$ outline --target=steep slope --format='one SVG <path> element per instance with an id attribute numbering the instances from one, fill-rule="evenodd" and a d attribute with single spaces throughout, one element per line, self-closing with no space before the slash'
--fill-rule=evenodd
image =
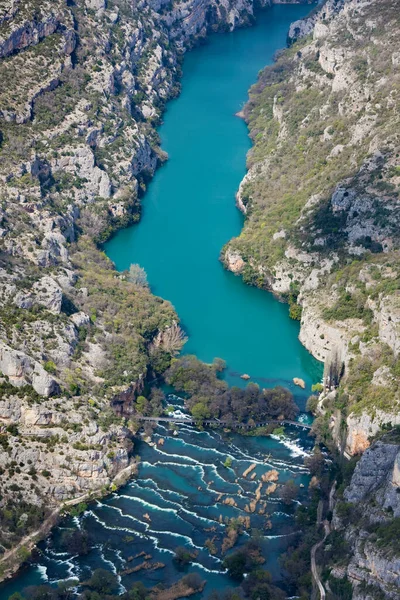
<path id="1" fill-rule="evenodd" d="M 240 187 L 237 198 L 239 207 L 247 216 L 241 236 L 231 241 L 223 251 L 222 259 L 228 268 L 242 275 L 247 282 L 270 290 L 289 301 L 291 317 L 301 320 L 300 339 L 315 357 L 326 362 L 325 391 L 318 404 L 321 417 L 316 427 L 327 441 L 332 440 L 349 455 L 364 451 L 384 423 L 400 423 L 399 399 L 400 269 L 399 257 L 400 181 L 399 143 L 400 25 L 398 3 L 392 0 L 327 0 L 310 19 L 293 24 L 291 28 L 292 47 L 279 56 L 276 63 L 262 72 L 258 82 L 251 90 L 245 113 L 254 145 L 248 156 L 249 170 Z"/>
<path id="2" fill-rule="evenodd" d="M 334 510 L 333 521 L 333 533 L 327 538 L 321 557 L 325 564 L 324 574 L 330 572 L 328 584 L 332 589 L 338 589 L 340 585 L 353 588 L 352 599 L 357 600 L 398 599 L 400 592 L 400 547 L 399 542 L 400 520 L 400 479 L 399 474 L 400 454 L 399 435 L 397 431 L 383 437 L 366 450 L 357 465 L 349 485 L 343 492 L 339 488 L 339 499 Z"/>

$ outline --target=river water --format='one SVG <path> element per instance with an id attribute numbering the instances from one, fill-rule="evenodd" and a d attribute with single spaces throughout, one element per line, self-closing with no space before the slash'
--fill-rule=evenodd
<path id="1" fill-rule="evenodd" d="M 250 145 L 245 122 L 234 116 L 246 100 L 248 88 L 256 79 L 258 71 L 272 60 L 273 53 L 285 44 L 289 24 L 307 13 L 309 6 L 277 5 L 263 11 L 253 28 L 211 36 L 207 44 L 192 51 L 185 58 L 181 96 L 169 103 L 160 132 L 163 147 L 169 154 L 169 161 L 156 174 L 145 197 L 142 223 L 118 233 L 106 246 L 106 251 L 120 271 L 137 262 L 146 269 L 152 290 L 173 303 L 189 336 L 185 350 L 206 361 L 218 356 L 227 362 L 227 379 L 232 384 L 243 385 L 240 374 L 249 373 L 252 380 L 264 386 L 283 384 L 292 390 L 301 409 L 310 393 L 310 385 L 321 378 L 321 367 L 298 342 L 299 324 L 288 319 L 288 308 L 263 291 L 244 285 L 240 279 L 224 270 L 218 259 L 222 246 L 233 236 L 239 234 L 244 221 L 234 203 L 234 194 L 245 172 L 245 157 Z M 199 552 L 189 571 L 198 571 L 207 582 L 202 598 L 215 589 L 221 590 L 234 585 L 221 568 L 221 553 L 212 556 L 204 546 L 206 539 L 213 539 L 219 551 L 225 532 L 222 520 L 249 514 L 243 510 L 254 497 L 262 474 L 273 468 L 279 471 L 279 484 L 293 478 L 301 486 L 298 500 L 288 507 L 281 502 L 278 488 L 270 495 L 265 495 L 266 483 L 262 489 L 262 501 L 251 516 L 251 526 L 263 530 L 266 566 L 278 580 L 284 577 L 279 567 L 278 556 L 289 545 L 293 535 L 293 515 L 296 505 L 305 495 L 309 476 L 302 461 L 313 445 L 302 428 L 288 428 L 284 437 L 251 437 L 196 430 L 189 426 L 181 426 L 177 437 L 162 427 L 157 428 L 153 446 L 139 440 L 136 449 L 141 458 L 138 478 L 105 500 L 93 503 L 81 517 L 66 519 L 39 548 L 40 553 L 35 563 L 19 573 L 16 579 L 0 587 L 0 600 L 29 585 L 72 578 L 86 579 L 94 568 L 103 567 L 117 572 L 140 564 L 142 557 L 130 559 L 143 551 L 166 567 L 151 571 L 140 571 L 121 577 L 121 590 L 139 579 L 149 587 L 161 581 L 168 586 L 184 574 L 172 560 L 174 548 L 183 545 Z M 86 557 L 66 555 L 59 543 L 63 528 L 87 528 L 95 546 Z M 305 392 L 292 385 L 292 377 L 302 377 L 308 386 Z M 244 470 L 253 463 L 257 464 L 254 479 L 242 477 Z M 236 507 L 222 503 L 227 496 L 235 501 Z M 228 455 L 232 460 L 231 469 L 222 466 Z M 239 537 L 239 545 L 247 542 L 248 532 Z M 170 401 L 180 408 L 180 400 L 174 396 Z"/>

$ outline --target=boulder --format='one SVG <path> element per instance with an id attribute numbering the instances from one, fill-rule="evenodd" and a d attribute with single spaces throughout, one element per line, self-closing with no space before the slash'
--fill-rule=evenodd
<path id="1" fill-rule="evenodd" d="M 16 387 L 21 387 L 25 385 L 31 385 L 39 395 L 46 397 L 50 396 L 58 390 L 58 385 L 56 381 L 50 374 L 46 372 L 42 366 L 33 359 L 24 353 L 15 350 L 0 341 L 0 371 L 9 378 L 9 382 Z"/>
<path id="2" fill-rule="evenodd" d="M 62 290 L 55 280 L 49 276 L 45 276 L 33 285 L 33 291 L 36 303 L 41 305 L 54 314 L 58 314 L 61 312 L 62 298 Z"/>
<path id="3" fill-rule="evenodd" d="M 35 370 L 32 376 L 32 385 L 36 392 L 41 396 L 47 397 L 57 392 L 59 387 L 55 379 L 48 373 L 40 365 L 36 364 L 35 366 Z"/>
<path id="4" fill-rule="evenodd" d="M 302 388 L 303 389 L 305 389 L 306 385 L 304 380 L 300 378 L 294 377 L 293 379 L 293 383 L 298 386 Z"/>
<path id="5" fill-rule="evenodd" d="M 70 319 L 77 328 L 81 328 L 80 327 L 89 325 L 90 321 L 90 317 L 85 313 L 81 311 L 70 316 Z"/>

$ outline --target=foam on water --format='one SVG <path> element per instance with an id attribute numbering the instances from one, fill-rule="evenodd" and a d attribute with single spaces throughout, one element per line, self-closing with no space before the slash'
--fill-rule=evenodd
<path id="1" fill-rule="evenodd" d="M 127 590 L 121 581 L 121 577 L 118 573 L 117 569 L 114 563 L 110 560 L 105 557 L 104 552 L 105 551 L 101 551 L 100 554 L 101 559 L 104 563 L 110 567 L 111 572 L 113 572 L 117 577 L 119 589 L 119 593 L 122 594 L 127 591 Z"/>
<path id="2" fill-rule="evenodd" d="M 42 581 L 48 581 L 47 571 L 47 567 L 39 564 L 36 568 L 39 574 Z"/>
<path id="3" fill-rule="evenodd" d="M 286 447 L 291 451 L 291 456 L 295 457 L 300 456 L 306 457 L 310 456 L 310 452 L 305 451 L 300 445 L 300 440 L 293 441 L 286 437 L 282 436 L 278 436 L 271 434 L 271 438 L 276 440 Z"/>
<path id="4" fill-rule="evenodd" d="M 176 491 L 172 490 L 167 490 L 163 488 L 162 488 L 153 480 L 148 478 L 146 479 L 141 479 L 140 482 L 142 484 L 150 484 L 155 486 L 157 490 L 164 493 L 177 496 L 180 498 L 184 499 L 185 497 L 184 495 Z M 139 485 L 137 482 L 132 482 L 128 485 L 131 486 L 134 484 Z M 150 462 L 146 464 L 150 465 Z M 141 463 L 144 464 L 146 463 Z"/>

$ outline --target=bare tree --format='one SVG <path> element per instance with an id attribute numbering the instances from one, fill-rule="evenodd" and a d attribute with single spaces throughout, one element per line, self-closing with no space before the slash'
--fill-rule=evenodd
<path id="1" fill-rule="evenodd" d="M 153 342 L 152 347 L 153 350 L 160 348 L 165 351 L 173 355 L 178 354 L 182 347 L 186 342 L 187 338 L 180 326 L 176 323 L 173 323 L 171 326 L 162 331 L 159 331 Z"/>
<path id="2" fill-rule="evenodd" d="M 127 276 L 127 280 L 132 283 L 141 287 L 148 287 L 147 275 L 144 269 L 138 264 L 131 264 Z"/>
<path id="3" fill-rule="evenodd" d="M 85 233 L 87 234 L 92 238 L 96 238 L 106 227 L 107 221 L 105 216 L 94 212 L 88 209 L 82 209 L 79 220 L 79 224 Z"/>

